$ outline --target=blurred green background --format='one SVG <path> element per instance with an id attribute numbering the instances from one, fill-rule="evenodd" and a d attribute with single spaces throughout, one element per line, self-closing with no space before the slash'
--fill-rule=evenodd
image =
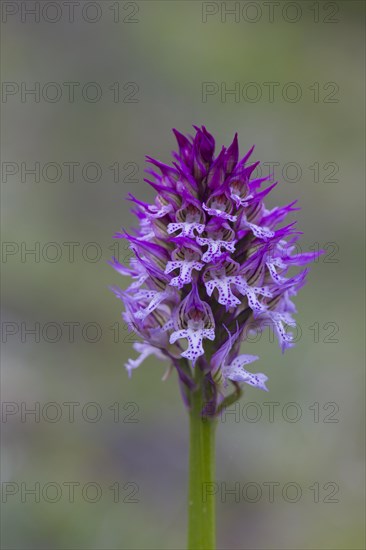
<path id="1" fill-rule="evenodd" d="M 268 5 L 257 2 L 202 3 L 190 1 L 82 2 L 76 4 L 72 23 L 65 3 L 42 2 L 39 21 L 24 10 L 35 2 L 3 2 L 2 36 L 2 123 L 3 292 L 2 419 L 2 544 L 4 549 L 182 549 L 185 545 L 188 427 L 175 376 L 162 383 L 164 367 L 151 357 L 128 379 L 123 366 L 128 357 L 135 357 L 131 336 L 119 317 L 122 306 L 107 287 L 127 283 L 106 264 L 114 252 L 113 232 L 136 224 L 124 196 L 130 191 L 143 201 L 154 196 L 143 178 L 145 153 L 167 161 L 174 146 L 172 126 L 189 133 L 193 124 L 205 124 L 221 144 L 228 145 L 237 130 L 243 155 L 255 143 L 255 159 L 277 163 L 274 176 L 281 182 L 267 202 L 271 206 L 299 199 L 302 210 L 298 216 L 303 248 L 325 246 L 328 254 L 312 267 L 309 282 L 296 299 L 301 336 L 296 347 L 283 355 L 267 334 L 242 348 L 261 357 L 257 369 L 270 376 L 268 395 L 248 387 L 241 405 L 220 422 L 217 439 L 218 513 L 218 547 L 224 549 L 364 549 L 364 363 L 363 350 L 364 66 L 364 2 L 282 2 L 278 3 L 271 20 Z M 212 90 L 240 88 L 240 98 L 218 92 L 202 98 L 203 82 L 215 83 Z M 21 92 L 40 83 L 39 99 Z M 274 99 L 270 102 L 266 82 L 276 82 Z M 40 181 L 25 170 L 39 163 Z M 118 256 L 126 264 L 129 254 L 121 243 Z M 240 491 L 238 496 L 225 494 L 223 483 Z M 67 82 L 75 82 L 75 99 L 69 99 Z M 39 482 L 39 497 L 26 492 Z M 103 97 L 93 103 L 93 93 L 101 88 Z M 273 499 L 269 497 L 269 482 L 275 483 Z M 69 176 L 70 163 L 75 163 L 75 178 Z M 39 246 L 39 256 L 25 253 Z M 224 13 L 234 6 L 237 16 Z M 25 413 L 34 407 L 40 416 Z M 73 500 L 69 483 L 75 482 Z M 301 98 L 291 101 L 300 88 Z"/>

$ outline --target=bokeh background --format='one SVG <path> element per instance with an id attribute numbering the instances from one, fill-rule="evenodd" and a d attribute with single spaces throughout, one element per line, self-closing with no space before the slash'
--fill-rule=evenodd
<path id="1" fill-rule="evenodd" d="M 281 182 L 267 203 L 272 206 L 300 199 L 299 228 L 304 231 L 302 248 L 326 247 L 327 255 L 312 266 L 309 282 L 298 297 L 299 344 L 283 356 L 268 334 L 242 348 L 261 357 L 259 369 L 270 376 L 268 395 L 249 387 L 239 407 L 220 421 L 217 440 L 217 466 L 218 486 L 218 547 L 224 549 L 364 549 L 364 394 L 363 319 L 364 97 L 364 2 L 280 2 L 271 18 L 265 2 L 202 3 L 198 1 L 79 2 L 74 6 L 73 23 L 63 2 L 42 2 L 39 20 L 25 11 L 35 2 L 4 2 L 2 31 L 3 129 L 2 151 L 3 295 L 2 318 L 2 549 L 182 549 L 185 545 L 188 427 L 175 376 L 162 383 L 164 367 L 151 357 L 128 380 L 123 364 L 134 353 L 131 336 L 120 317 L 122 306 L 107 287 L 127 284 L 106 264 L 116 250 L 112 234 L 135 223 L 124 197 L 130 192 L 144 200 L 153 196 L 143 177 L 145 153 L 167 161 L 174 146 L 172 126 L 189 133 L 192 124 L 205 124 L 222 146 L 238 131 L 242 153 L 256 143 L 255 159 L 277 163 L 274 176 Z M 214 83 L 212 91 L 240 86 L 240 98 L 218 92 L 202 97 L 203 82 Z M 103 91 L 100 100 L 92 102 L 95 87 L 87 87 L 84 98 L 80 90 L 92 81 Z M 29 89 L 39 83 L 41 96 L 21 95 L 21 87 Z M 121 242 L 116 254 L 127 264 L 129 252 Z M 25 170 L 40 163 L 40 181 Z M 270 102 L 266 82 L 278 82 Z M 69 99 L 67 82 L 76 82 L 74 99 Z M 224 488 L 240 490 L 240 496 L 225 494 Z M 236 16 L 225 14 L 225 7 L 239 9 Z M 275 483 L 273 499 L 269 499 L 269 482 Z M 70 482 L 75 482 L 74 499 L 70 498 Z M 25 252 L 39 247 L 39 256 Z M 67 171 L 74 162 L 75 178 Z M 25 414 L 33 407 L 38 415 Z"/>

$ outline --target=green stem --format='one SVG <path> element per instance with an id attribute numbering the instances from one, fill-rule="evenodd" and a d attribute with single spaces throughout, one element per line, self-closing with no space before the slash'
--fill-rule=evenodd
<path id="1" fill-rule="evenodd" d="M 216 421 L 212 418 L 202 417 L 202 409 L 204 405 L 203 390 L 203 375 L 198 366 L 195 366 L 195 378 L 198 388 L 192 395 L 190 418 L 190 447 L 189 470 L 189 497 L 188 520 L 188 550 L 215 550 L 216 546 L 215 511 L 215 495 L 216 491 L 215 476 L 215 435 Z"/>

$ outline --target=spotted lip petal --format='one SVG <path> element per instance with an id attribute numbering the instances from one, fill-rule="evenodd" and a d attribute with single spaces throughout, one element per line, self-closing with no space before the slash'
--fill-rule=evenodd
<path id="1" fill-rule="evenodd" d="M 215 333 L 214 329 L 204 329 L 203 325 L 196 325 L 189 321 L 188 324 L 188 328 L 173 332 L 170 337 L 170 343 L 173 344 L 179 339 L 187 339 L 188 343 L 188 347 L 181 355 L 191 361 L 193 366 L 195 365 L 197 359 L 204 354 L 203 344 L 203 339 L 206 338 L 212 341 L 215 339 Z"/>
<path id="2" fill-rule="evenodd" d="M 202 237 L 198 237 L 196 240 L 197 243 L 203 246 L 207 246 L 208 247 L 206 251 L 202 256 L 202 260 L 207 263 L 217 260 L 222 257 L 223 253 L 223 249 L 228 251 L 232 253 L 235 251 L 235 241 L 228 242 L 223 240 L 217 240 L 209 238 Z"/>
<path id="3" fill-rule="evenodd" d="M 136 360 L 129 359 L 125 366 L 130 378 L 132 374 L 132 370 L 136 369 L 147 357 L 151 355 L 155 355 L 158 359 L 163 360 L 167 360 L 168 358 L 161 350 L 146 343 L 135 343 L 133 346 L 136 351 L 140 353 L 140 355 Z"/>
<path id="4" fill-rule="evenodd" d="M 268 378 L 265 374 L 261 373 L 256 373 L 254 374 L 249 372 L 244 369 L 235 369 L 226 377 L 229 379 L 236 382 L 243 382 L 262 390 L 269 391 L 265 384 Z"/>
<path id="5" fill-rule="evenodd" d="M 168 274 L 178 269 L 180 271 L 179 275 L 171 279 L 170 285 L 178 287 L 180 290 L 184 286 L 192 282 L 192 274 L 193 270 L 200 271 L 204 266 L 203 262 L 195 261 L 184 260 L 180 261 L 169 261 L 166 266 L 165 273 Z"/>
<path id="6" fill-rule="evenodd" d="M 296 201 L 268 210 L 263 201 L 278 184 L 268 177 L 254 177 L 259 162 L 251 160 L 254 147 L 240 160 L 237 133 L 228 148 L 222 147 L 215 155 L 215 140 L 205 127 L 194 126 L 194 136 L 186 136 L 174 129 L 178 147 L 172 167 L 148 156 L 150 178 L 145 180 L 157 193 L 152 205 L 128 194 L 140 227 L 131 235 L 124 231 L 116 234 L 117 238 L 126 238 L 130 247 L 130 266 L 125 266 L 124 261 L 116 258 L 110 263 L 118 273 L 131 279 L 131 285 L 125 290 L 113 288 L 116 296 L 125 303 L 124 319 L 143 341 L 133 346 L 141 355 L 125 364 L 130 375 L 149 354 L 160 360 L 168 358 L 178 373 L 182 394 L 186 400 L 194 385 L 191 375 L 191 367 L 202 369 L 212 390 L 210 400 L 217 404 L 222 397 L 222 388 L 230 383 L 244 383 L 265 391 L 267 378 L 263 373 L 250 373 L 243 367 L 259 357 L 240 353 L 240 344 L 248 333 L 253 322 L 262 329 L 271 325 L 276 334 L 282 351 L 294 345 L 294 338 L 288 327 L 295 326 L 293 298 L 306 282 L 307 269 L 288 277 L 289 268 L 302 266 L 315 260 L 323 251 L 298 253 L 297 242 L 301 234 L 294 226 L 296 222 L 286 222 L 287 217 L 297 212 Z"/>
<path id="7" fill-rule="evenodd" d="M 237 216 L 226 213 L 226 212 L 216 208 L 212 208 L 208 207 L 204 202 L 202 206 L 207 213 L 208 213 L 212 216 L 214 216 L 227 220 L 234 222 L 237 220 Z"/>
<path id="8" fill-rule="evenodd" d="M 175 233 L 180 230 L 182 232 L 176 236 L 183 237 L 190 237 L 194 238 L 196 234 L 202 234 L 205 228 L 204 224 L 196 223 L 182 222 L 180 223 L 170 223 L 167 227 L 167 233 L 171 234 Z"/>
<path id="9" fill-rule="evenodd" d="M 224 277 L 215 277 L 205 282 L 207 294 L 211 297 L 215 289 L 219 290 L 218 291 L 218 304 L 225 305 L 227 309 L 240 305 L 241 301 L 232 293 L 231 285 L 235 283 L 235 277 Z"/>

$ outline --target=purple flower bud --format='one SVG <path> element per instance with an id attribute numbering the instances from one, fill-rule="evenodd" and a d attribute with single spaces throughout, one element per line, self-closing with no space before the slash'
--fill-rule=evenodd
<path id="1" fill-rule="evenodd" d="M 215 158 L 215 140 L 205 128 L 195 127 L 195 137 L 187 137 L 174 129 L 179 151 L 173 154 L 175 161 L 171 167 L 147 156 L 148 161 L 161 172 L 148 171 L 152 180 L 145 180 L 158 192 L 154 204 L 147 204 L 130 195 L 140 227 L 132 236 L 126 232 L 118 233 L 115 237 L 127 239 L 134 254 L 128 268 L 114 260 L 111 264 L 121 274 L 133 278 L 132 284 L 124 291 L 113 289 L 125 306 L 124 318 L 143 341 L 133 345 L 140 356 L 126 364 L 129 375 L 149 354 L 170 361 L 171 367 L 177 370 L 183 395 L 187 396 L 194 386 L 192 379 L 193 369 L 200 368 L 211 387 L 215 402 L 214 411 L 224 398 L 226 388 L 230 382 L 236 387 L 242 382 L 266 391 L 266 374 L 249 372 L 243 367 L 257 360 L 257 356 L 240 354 L 240 346 L 251 327 L 273 327 L 282 351 L 294 345 L 292 336 L 287 327 L 296 325 L 292 315 L 296 311 L 292 298 L 305 283 L 307 269 L 290 277 L 286 276 L 289 268 L 313 261 L 319 253 L 295 253 L 299 232 L 294 229 L 294 223 L 279 226 L 289 214 L 298 210 L 295 201 L 285 206 L 267 210 L 263 201 L 277 183 L 261 189 L 268 178 L 252 179 L 258 163 L 249 163 L 253 148 L 240 161 L 237 134 L 228 149 L 223 148 Z"/>

